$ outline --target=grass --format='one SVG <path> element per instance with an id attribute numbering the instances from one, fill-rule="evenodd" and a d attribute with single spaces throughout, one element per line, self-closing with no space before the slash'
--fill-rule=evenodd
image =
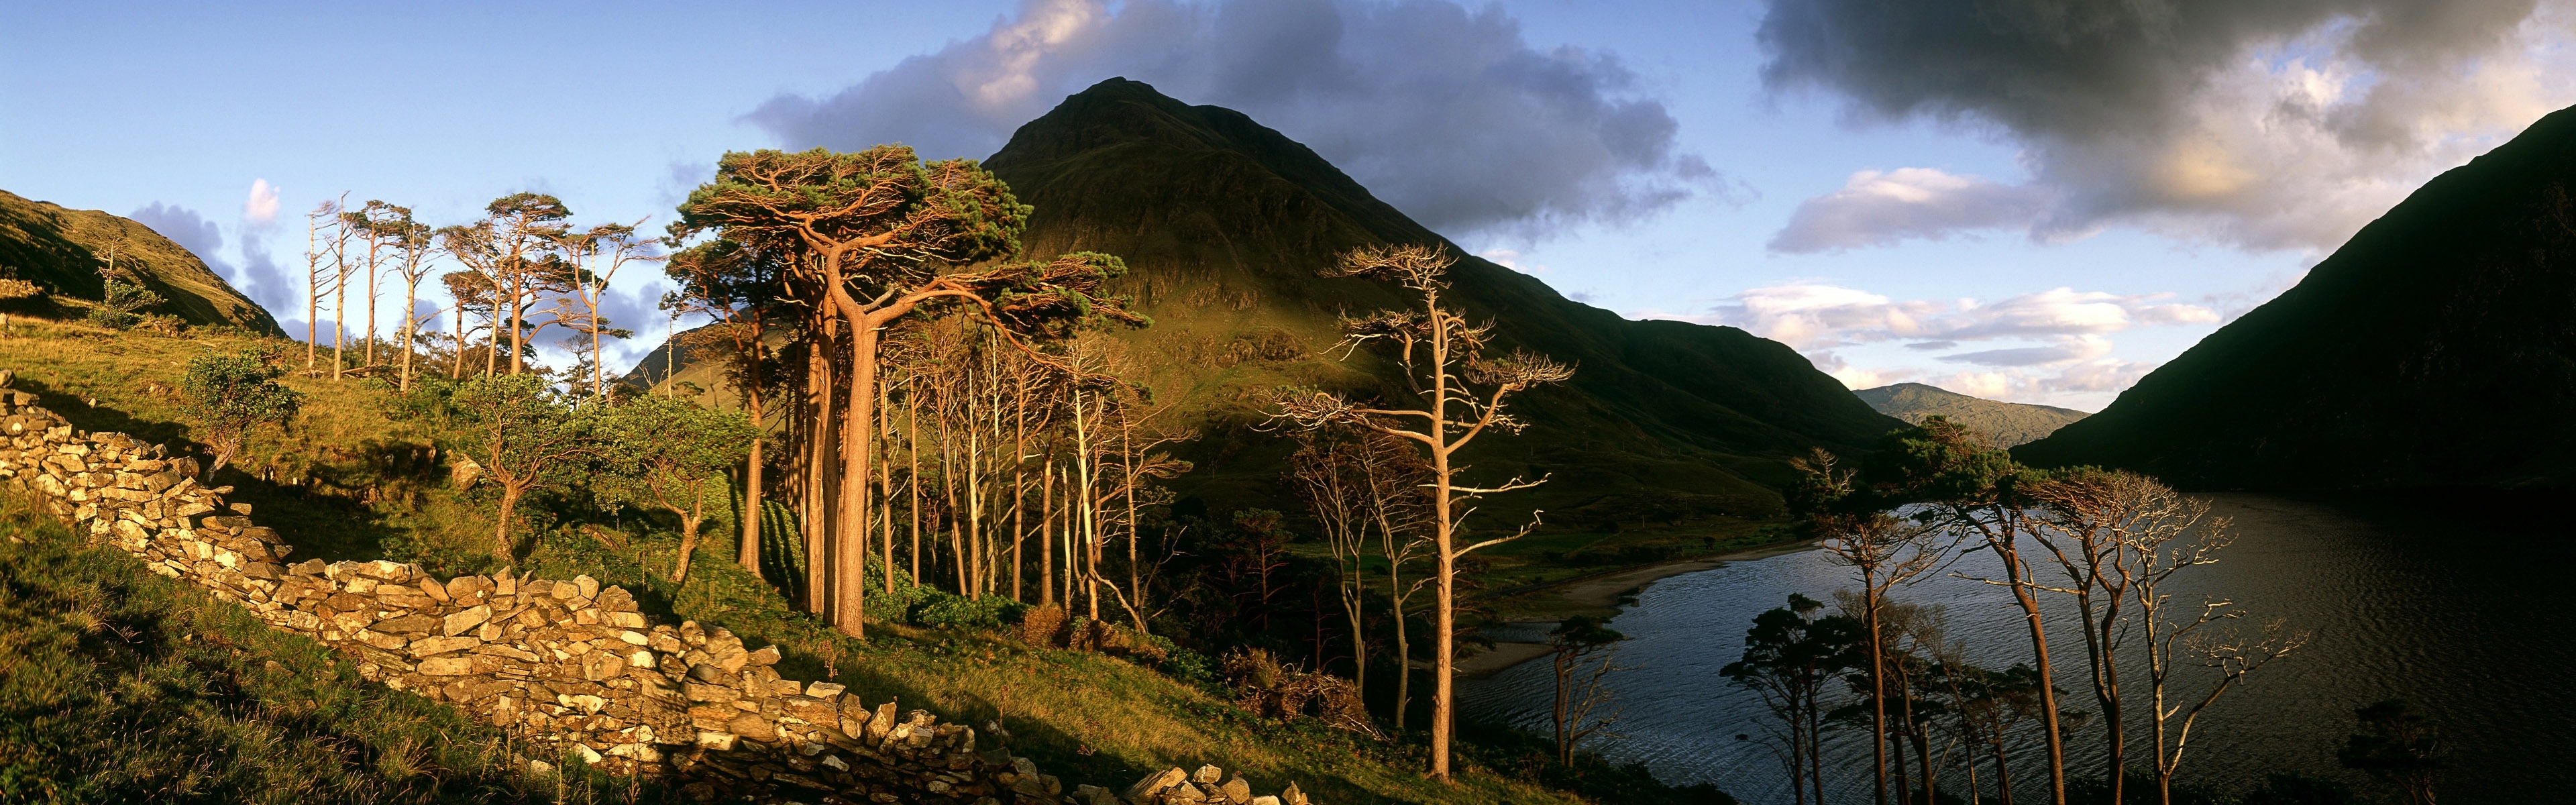
<path id="1" fill-rule="evenodd" d="M 677 538 L 653 521 L 629 516 L 594 523 L 549 522 L 531 539 L 523 568 L 553 578 L 585 573 L 628 588 L 650 614 L 728 627 L 753 644 L 778 643 L 786 655 L 780 673 L 803 680 L 839 680 L 871 702 L 895 700 L 977 727 L 998 720 L 1013 751 L 1037 760 L 1048 773 L 1085 783 L 1121 788 L 1150 771 L 1210 763 L 1241 771 L 1265 792 L 1292 781 L 1324 803 L 1516 803 L 1583 801 L 1477 764 L 1472 751 L 1452 786 L 1422 779 L 1427 760 L 1419 740 L 1371 741 L 1305 724 L 1263 721 L 1234 706 L 1219 693 L 1107 655 L 1031 647 L 1000 631 L 883 626 L 866 643 L 845 639 L 794 609 L 776 588 L 733 564 L 729 541 L 721 530 L 708 536 L 685 588 L 667 581 Z M 255 516 L 298 547 L 295 557 L 422 561 L 444 575 L 481 569 L 489 507 L 445 486 L 441 464 L 427 457 L 428 433 L 389 417 L 392 395 L 378 385 L 289 376 L 287 383 L 309 396 L 292 433 L 261 433 L 247 449 L 249 470 L 225 473 Z M 508 801 L 517 789 L 491 755 L 498 736 L 422 701 L 356 683 L 318 645 L 303 641 L 302 655 L 240 647 L 242 667 L 184 663 L 162 666 L 159 688 L 285 684 L 260 695 L 276 704 L 253 714 L 300 706 L 411 708 L 355 721 L 382 722 L 391 733 L 359 732 L 370 767 L 437 771 L 347 779 L 296 766 L 301 738 L 244 733 L 284 759 L 265 760 L 296 785 L 345 787 L 351 794 L 313 793 L 305 800 L 444 801 L 441 796 Z M 80 324 L 31 322 L 0 338 L 0 365 L 19 374 L 12 387 L 37 392 L 44 405 L 89 430 L 113 430 L 156 441 L 184 440 L 188 433 L 170 391 L 189 357 L 207 352 L 288 343 L 196 329 L 179 338 L 141 332 L 110 333 Z M 114 554 L 56 549 L 80 568 L 30 568 L 9 577 L 71 578 L 121 572 L 119 585 L 162 590 L 149 599 L 163 610 L 186 609 L 188 617 L 136 621 L 137 637 L 231 661 L 235 647 L 290 646 L 301 639 L 272 633 L 206 596 L 185 596 Z M 69 720 L 30 725 L 31 746 L 64 744 L 68 755 L 119 757 Z M 81 783 L 88 775 L 42 777 L 36 791 L 177 791 L 177 782 Z M 78 701 L 96 682 L 28 690 L 25 708 L 59 707 Z M 230 777 L 190 777 L 198 791 L 246 791 L 265 773 L 225 767 Z M 154 756 L 149 769 L 191 768 L 176 757 L 221 754 L 193 743 Z M 68 627 L 10 624 L 8 640 L 37 640 Z M 197 631 L 223 635 L 220 647 L 185 637 Z"/>
<path id="2" fill-rule="evenodd" d="M 0 802 L 495 803 L 655 801 L 661 793 L 623 780 L 579 773 L 535 776 L 520 773 L 511 743 L 497 731 L 420 697 L 364 681 L 319 642 L 269 628 L 240 609 L 178 582 L 153 575 L 122 551 L 85 545 L 18 497 L 0 496 L 0 717 Z"/>

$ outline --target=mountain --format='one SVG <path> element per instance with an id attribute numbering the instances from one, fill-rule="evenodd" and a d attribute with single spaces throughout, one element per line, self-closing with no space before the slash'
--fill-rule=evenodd
<path id="1" fill-rule="evenodd" d="M 14 278 L 34 282 L 47 290 L 52 302 L 37 313 L 69 318 L 104 296 L 104 281 L 98 272 L 113 250 L 118 268 L 131 270 L 142 284 L 170 301 L 160 310 L 197 325 L 226 324 L 264 335 L 284 335 L 270 314 L 215 274 L 198 256 L 139 222 L 99 211 L 70 209 L 0 191 L 0 266 Z"/>
<path id="2" fill-rule="evenodd" d="M 2182 485 L 2206 488 L 2309 489 L 2424 487 L 2532 488 L 2576 485 L 2576 108 L 2550 114 L 2506 144 L 2431 181 L 2356 235 L 2285 294 L 2227 325 L 2148 376 L 2103 411 L 2015 451 L 2023 460 L 2042 465 L 2097 464 L 2137 469 Z"/>
<path id="3" fill-rule="evenodd" d="M 1902 383 L 1853 392 L 1877 412 L 1912 423 L 1919 423 L 1929 416 L 1941 416 L 1992 438 L 1997 446 L 2008 447 L 2036 440 L 2087 416 L 2085 412 L 2056 407 L 1996 401 L 1960 394 L 1925 384 Z"/>
<path id="4" fill-rule="evenodd" d="M 1216 506 L 1291 500 L 1277 484 L 1287 450 L 1263 431 L 1248 399 L 1281 385 L 1320 385 L 1398 398 L 1401 381 L 1388 364 L 1361 356 L 1347 362 L 1328 357 L 1340 312 L 1403 307 L 1409 298 L 1377 280 L 1318 276 L 1342 251 L 1370 244 L 1449 243 L 1380 200 L 1313 151 L 1231 109 L 1183 104 L 1142 83 L 1112 78 L 1066 99 L 1058 108 L 1022 127 L 986 164 L 1036 209 L 1022 242 L 1032 255 L 1089 249 L 1124 256 L 1133 270 L 1119 285 L 1156 324 L 1127 337 L 1160 399 L 1175 400 L 1203 429 L 1187 493 Z M 1529 276 L 1468 255 L 1453 268 L 1450 298 L 1477 319 L 1492 319 L 1502 346 L 1528 348 L 1578 365 L 1573 381 L 1515 398 L 1527 432 L 1482 437 L 1470 458 L 1484 476 L 1552 473 L 1555 480 L 1521 499 L 1548 509 L 1550 520 L 1603 524 L 1776 511 L 1787 458 L 1815 445 L 1856 451 L 1899 423 L 1872 410 L 1788 347 L 1735 329 L 1669 321 L 1633 321 L 1567 299 Z"/>

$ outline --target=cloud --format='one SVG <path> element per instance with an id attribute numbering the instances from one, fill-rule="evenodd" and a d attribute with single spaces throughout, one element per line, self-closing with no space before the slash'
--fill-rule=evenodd
<path id="1" fill-rule="evenodd" d="M 1922 366 L 1857 366 L 1843 354 L 1849 348 L 1888 344 L 1921 353 L 1941 353 L 1935 361 L 1984 367 L 1925 381 L 1971 396 L 2031 401 L 2114 392 L 2134 383 L 2154 366 L 2111 357 L 2116 345 L 2109 335 L 2139 327 L 2218 323 L 2219 313 L 2207 307 L 2173 302 L 2171 293 L 2124 295 L 2062 287 L 1995 300 L 1905 300 L 1819 281 L 1795 281 L 1741 292 L 1691 313 L 1648 312 L 1639 315 L 1735 326 L 1793 347 L 1823 371 L 1853 388 L 1867 388 L 1929 375 Z M 1991 348 L 1951 353 L 1966 343 L 1991 342 Z"/>
<path id="2" fill-rule="evenodd" d="M 2068 4 L 2035 0 L 1770 0 L 1756 37 L 1769 56 L 1762 75 L 1773 92 L 1817 90 L 1842 99 L 1853 122 L 1935 121 L 2001 137 L 2020 146 L 2032 182 L 2008 189 L 2045 201 L 2028 219 L 2012 220 L 2009 205 L 1987 205 L 1983 216 L 1854 217 L 1878 228 L 1820 229 L 1843 239 L 1805 239 L 1795 222 L 1781 233 L 1786 244 L 1874 245 L 1960 230 L 2025 225 L 2041 240 L 2077 236 L 2118 222 L 2253 249 L 2330 249 L 2435 174 L 2486 150 L 2553 109 L 2576 102 L 2576 19 L 2562 0 L 2291 0 L 2255 3 L 2232 0 Z M 1823 214 L 1849 189 L 1810 200 Z"/>
<path id="3" fill-rule="evenodd" d="M 2217 322 L 2217 313 L 2205 307 L 2169 302 L 2170 294 L 2118 295 L 2105 292 L 2080 292 L 2064 287 L 2018 295 L 1990 303 L 1969 299 L 1949 301 L 1897 300 L 1870 292 L 1819 282 L 1805 281 L 1745 290 L 1696 314 L 1649 313 L 1645 315 L 1735 326 L 1803 351 L 1890 341 L 1909 341 L 1916 349 L 1931 350 L 1953 347 L 1960 341 L 2100 335 L 2139 326 Z"/>
<path id="4" fill-rule="evenodd" d="M 254 226 L 263 227 L 273 224 L 278 214 L 280 205 L 278 191 L 264 179 L 255 179 L 244 202 L 242 218 L 245 223 Z"/>
<path id="5" fill-rule="evenodd" d="M 1612 53 L 1569 47 L 1538 49 L 1525 40 L 1518 21 L 1495 5 L 1471 9 L 1440 0 L 1129 0 L 1026 0 L 1016 16 L 1002 19 L 983 35 L 913 57 L 826 97 L 779 95 L 745 116 L 791 147 L 857 148 L 881 142 L 906 142 L 930 157 L 983 156 L 996 151 L 1019 125 L 1044 113 L 1065 96 L 1106 78 L 1128 76 L 1190 103 L 1216 104 L 1242 111 L 1314 149 L 1390 203 L 1436 231 L 1534 238 L 1576 222 L 1633 220 L 1697 195 L 1736 199 L 1745 191 L 1677 143 L 1678 122 L 1661 102 L 1641 93 L 1636 76 Z"/>
<path id="6" fill-rule="evenodd" d="M 2052 343 L 2042 346 L 1998 349 L 1941 356 L 1941 361 L 1989 366 L 2017 366 L 2056 365 L 2088 360 L 2108 354 L 2114 346 L 2110 340 L 2094 334 L 2082 334 L 2051 339 Z"/>
<path id="7" fill-rule="evenodd" d="M 1842 189 L 1801 203 L 1786 226 L 1767 245 L 1776 252 L 1803 253 L 1892 245 L 1905 238 L 1943 239 L 1955 231 L 2029 226 L 2046 208 L 2046 192 L 2035 188 L 2010 186 L 1971 176 L 1955 175 L 1929 168 L 1902 168 L 1892 171 L 1863 170 L 1853 174 Z"/>
<path id="8" fill-rule="evenodd" d="M 223 243 L 220 227 L 189 209 L 156 201 L 132 212 L 127 217 L 143 224 L 187 249 L 212 265 L 216 265 L 216 256 Z"/>

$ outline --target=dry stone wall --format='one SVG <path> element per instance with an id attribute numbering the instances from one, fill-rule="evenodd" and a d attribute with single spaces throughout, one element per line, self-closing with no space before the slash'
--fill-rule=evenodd
<path id="1" fill-rule="evenodd" d="M 1210 765 L 1191 775 L 1177 768 L 1150 775 L 1120 793 L 1088 785 L 1068 786 L 1003 748 L 979 750 L 976 730 L 886 702 L 870 707 L 836 683 L 787 680 L 774 671 L 778 647 L 750 648 L 724 628 L 650 623 L 627 592 L 583 575 L 568 581 L 497 575 L 434 579 L 413 564 L 289 560 L 292 550 L 275 531 L 252 523 L 249 505 L 225 502 L 230 487 L 200 487 L 197 461 L 121 434 L 80 432 L 24 392 L 0 389 L 0 480 L 41 494 L 50 510 L 80 533 L 136 556 L 154 572 L 194 584 L 280 628 L 310 636 L 353 658 L 364 678 L 452 704 L 528 743 L 537 755 L 578 756 L 596 769 L 664 778 L 702 799 L 763 802 L 1141 805 L 1172 803 L 1306 805 L 1294 784 L 1276 796 L 1252 796 L 1249 784 Z"/>

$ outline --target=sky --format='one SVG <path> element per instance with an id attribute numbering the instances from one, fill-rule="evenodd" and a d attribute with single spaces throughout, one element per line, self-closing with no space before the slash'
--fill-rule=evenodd
<path id="1" fill-rule="evenodd" d="M 2576 0 L 2164 0 L 2150 4 L 2029 0 L 1510 0 L 953 0 L 941 3 L 521 4 L 31 4 L 0 34 L 0 190 L 135 217 L 192 249 L 301 335 L 304 214 L 328 199 L 386 199 L 437 225 L 471 220 L 490 199 L 525 190 L 560 196 L 582 224 L 642 222 L 655 232 L 723 151 L 907 142 L 929 157 L 984 157 L 1063 97 L 1113 75 L 1144 81 L 1185 102 L 1233 107 L 1312 147 L 1395 206 L 1469 249 L 1618 314 L 1735 326 L 1786 343 L 1853 388 L 1912 381 L 1986 397 L 2094 410 L 2213 330 L 2288 288 L 2355 231 L 2419 186 L 2576 100 Z M 632 362 L 674 326 L 654 305 L 667 285 L 647 267 L 619 276 L 609 316 L 640 333 L 610 363 Z"/>

